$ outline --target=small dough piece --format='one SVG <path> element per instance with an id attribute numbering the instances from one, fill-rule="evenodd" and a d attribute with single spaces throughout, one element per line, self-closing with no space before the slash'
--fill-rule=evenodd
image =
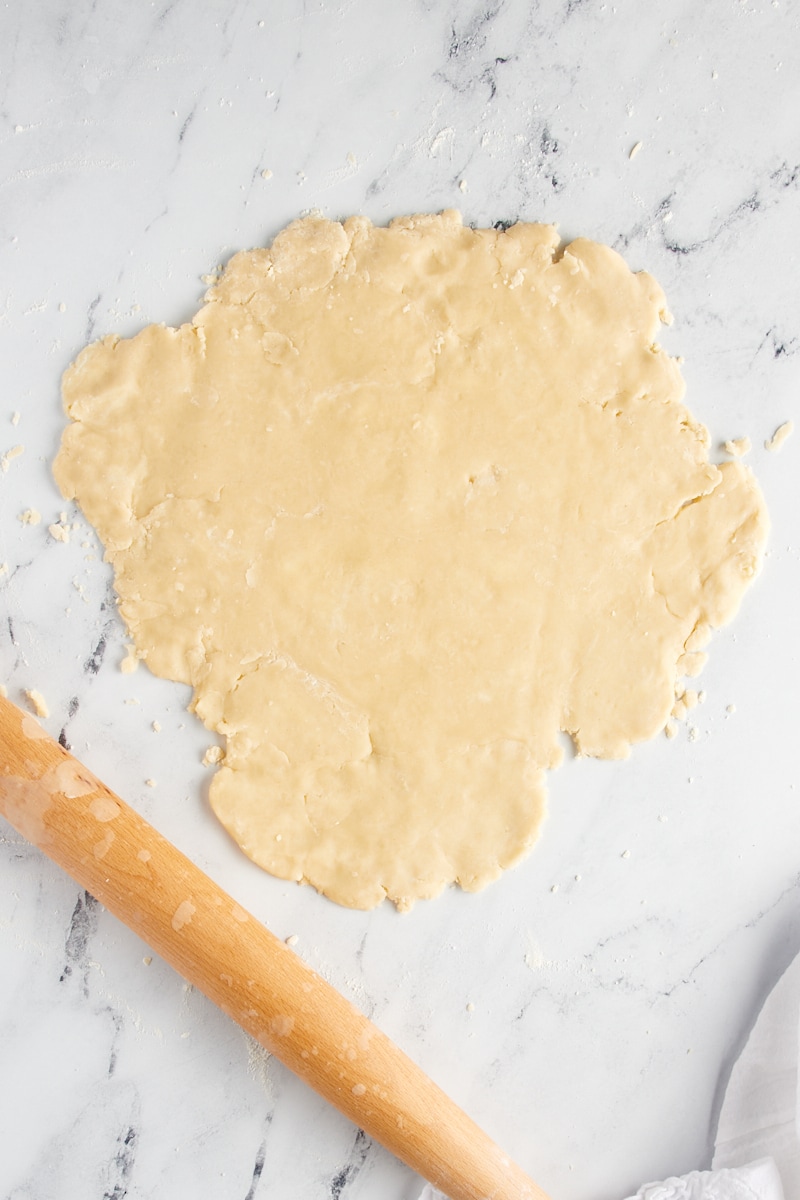
<path id="1" fill-rule="evenodd" d="M 22 445 L 15 445 L 0 457 L 0 469 L 3 473 L 7 472 L 11 462 L 16 458 L 20 457 L 24 453 L 25 447 Z"/>
<path id="2" fill-rule="evenodd" d="M 561 762 L 560 730 L 570 733 L 579 752 L 616 759 L 669 724 L 678 676 L 700 668 L 711 627 L 729 622 L 759 566 L 768 523 L 759 489 L 744 465 L 709 463 L 707 431 L 683 408 L 679 368 L 655 342 L 667 305 L 658 283 L 603 246 L 581 239 L 561 248 L 555 227 L 531 224 L 473 231 L 450 211 L 374 227 L 362 216 L 339 223 L 312 216 L 293 223 L 267 248 L 235 255 L 192 322 L 177 329 L 151 325 L 129 341 L 112 336 L 85 349 L 63 377 L 68 426 L 54 471 L 65 498 L 77 500 L 103 540 L 136 652 L 156 674 L 191 684 L 194 710 L 227 744 L 210 789 L 213 810 L 249 856 L 275 876 L 309 882 L 341 904 L 368 909 L 387 896 L 402 909 L 454 882 L 479 889 L 525 855 L 539 834 L 545 808 L 544 772 Z"/>
<path id="3" fill-rule="evenodd" d="M 725 441 L 723 444 L 724 451 L 734 457 L 739 458 L 750 452 L 752 446 L 750 437 L 745 435 L 741 437 Z"/>
<path id="4" fill-rule="evenodd" d="M 67 544 L 70 540 L 70 526 L 60 521 L 59 522 L 48 525 L 48 531 L 53 539 L 61 543 Z"/>
<path id="5" fill-rule="evenodd" d="M 786 440 L 791 436 L 794 426 L 792 420 L 787 420 L 777 427 L 771 438 L 765 441 L 765 448 L 769 451 L 775 452 L 781 449 Z"/>
<path id="6" fill-rule="evenodd" d="M 120 661 L 119 668 L 122 674 L 132 674 L 138 669 L 139 659 L 135 644 L 126 644 L 125 648 L 126 652 L 125 657 Z"/>
<path id="7" fill-rule="evenodd" d="M 36 716 L 44 719 L 50 716 L 49 707 L 45 698 L 41 692 L 37 689 L 29 689 L 25 691 L 25 695 L 32 709 Z"/>

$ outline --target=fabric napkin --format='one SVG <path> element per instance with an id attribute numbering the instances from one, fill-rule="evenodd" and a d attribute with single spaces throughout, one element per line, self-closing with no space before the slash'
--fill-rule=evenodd
<path id="1" fill-rule="evenodd" d="M 800 956 L 793 961 L 768 997 L 730 1077 L 717 1129 L 713 1168 L 730 1167 L 760 1156 L 769 1156 L 776 1162 L 782 1181 L 786 1200 L 800 1200 L 800 1107 L 798 1065 L 800 1058 Z"/>
<path id="2" fill-rule="evenodd" d="M 768 997 L 731 1074 L 720 1113 L 711 1171 L 692 1171 L 686 1175 L 643 1185 L 631 1200 L 800 1200 L 800 1071 L 800 955 L 791 964 Z M 440 1193 L 427 1184 L 418 1200 L 447 1200 Z"/>
<path id="3" fill-rule="evenodd" d="M 661 1182 L 645 1184 L 636 1194 L 636 1200 L 783 1200 L 783 1192 L 777 1167 L 771 1158 L 764 1158 L 747 1165 L 693 1172 Z"/>
<path id="4" fill-rule="evenodd" d="M 671 1178 L 662 1182 L 645 1184 L 636 1194 L 636 1200 L 785 1200 L 777 1167 L 772 1159 L 766 1158 L 746 1166 L 707 1171 L 695 1171 L 683 1176 Z M 427 1183 L 418 1200 L 447 1200 L 441 1193 Z"/>

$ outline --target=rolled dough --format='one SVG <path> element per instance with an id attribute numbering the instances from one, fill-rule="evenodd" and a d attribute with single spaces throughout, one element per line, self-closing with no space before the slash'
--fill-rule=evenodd
<path id="1" fill-rule="evenodd" d="M 452 212 L 398 219 L 383 229 L 358 216 L 341 223 L 309 216 L 285 228 L 270 248 L 236 254 L 190 325 L 147 327 L 133 339 L 106 338 L 84 350 L 63 377 L 68 426 L 55 465 L 56 480 L 97 528 L 113 566 L 121 611 L 139 655 L 156 674 L 191 684 L 196 714 L 228 742 L 210 791 L 214 812 L 249 856 L 276 876 L 308 882 L 341 904 L 368 909 L 387 896 L 402 909 L 453 882 L 477 890 L 525 855 L 539 834 L 545 807 L 544 772 L 561 762 L 559 731 L 568 731 L 580 753 L 615 759 L 664 728 L 675 701 L 676 679 L 699 670 L 711 627 L 729 622 L 759 566 L 768 519 L 750 470 L 739 463 L 710 464 L 707 432 L 682 405 L 683 385 L 677 365 L 654 341 L 666 304 L 658 284 L 602 245 L 579 239 L 562 249 L 555 227 L 532 224 L 474 231 Z"/>

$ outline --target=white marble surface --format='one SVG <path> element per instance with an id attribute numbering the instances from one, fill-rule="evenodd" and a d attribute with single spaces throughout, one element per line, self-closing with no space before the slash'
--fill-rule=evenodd
<path id="1" fill-rule="evenodd" d="M 281 936 L 298 935 L 297 951 L 355 1000 L 559 1200 L 614 1200 L 649 1179 L 709 1166 L 724 1083 L 763 998 L 800 945 L 800 816 L 797 771 L 800 435 L 770 455 L 763 440 L 797 411 L 800 392 L 800 82 L 800 12 L 787 0 L 637 3 L 576 0 L 393 3 L 381 0 L 121 4 L 119 0 L 9 1 L 0 12 L 0 453 L 24 444 L 0 482 L 0 673 L 13 699 L 38 686 L 51 707 L 47 727 Z M 517 218 L 557 220 L 566 239 L 581 233 L 609 243 L 660 279 L 677 319 L 664 344 L 684 357 L 689 405 L 718 441 L 747 432 L 774 523 L 767 566 L 734 626 L 713 640 L 695 739 L 656 740 L 622 763 L 570 762 L 551 779 L 551 813 L 544 839 L 526 862 L 479 896 L 452 891 L 402 917 L 389 908 L 359 915 L 263 874 L 240 856 L 206 810 L 200 754 L 209 739 L 185 713 L 186 691 L 145 674 L 121 675 L 124 636 L 92 534 L 59 545 L 46 531 L 63 506 L 48 471 L 60 434 L 59 374 L 88 338 L 190 317 L 204 289 L 200 277 L 239 248 L 263 244 L 300 211 L 317 206 L 332 217 L 363 211 L 374 220 L 455 205 L 475 224 Z M 422 1184 L 261 1052 L 122 927 L 0 820 L 0 1196 L 9 1200 L 129 1200 L 196 1195 L 248 1200 L 412 1200 Z M 17 514 L 33 505 L 43 514 L 40 526 L 21 525 Z"/>

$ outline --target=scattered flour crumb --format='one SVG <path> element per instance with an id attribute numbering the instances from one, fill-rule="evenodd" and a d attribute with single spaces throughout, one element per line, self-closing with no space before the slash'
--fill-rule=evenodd
<path id="1" fill-rule="evenodd" d="M 41 520 L 41 514 L 35 508 L 29 508 L 19 514 L 19 519 L 23 524 L 32 525 L 38 525 Z"/>
<path id="2" fill-rule="evenodd" d="M 271 179 L 273 177 L 273 173 L 271 169 L 266 168 L 261 171 L 261 175 L 262 179 L 267 180 Z"/>
<path id="3" fill-rule="evenodd" d="M 470 1001 L 466 1005 L 466 1012 L 471 1013 L 475 1011 L 475 1007 L 474 1003 Z"/>
<path id="4" fill-rule="evenodd" d="M 736 705 L 732 703 L 726 706 L 726 713 L 730 715 L 736 713 Z"/>
<path id="5" fill-rule="evenodd" d="M 458 186 L 460 191 L 464 194 L 468 189 L 468 185 L 466 179 L 462 178 L 459 182 Z"/>
<path id="6" fill-rule="evenodd" d="M 678 730 L 676 722 L 672 719 L 669 719 L 666 723 L 664 732 L 667 739 L 672 739 L 676 737 Z"/>
<path id="7" fill-rule="evenodd" d="M 125 674 L 132 673 L 138 669 L 139 660 L 133 644 L 126 644 L 126 655 L 120 663 L 120 671 Z"/>
<path id="8" fill-rule="evenodd" d="M 161 732 L 162 727 L 160 723 L 156 719 L 152 723 L 152 728 L 153 732 L 157 733 Z"/>
<path id="9" fill-rule="evenodd" d="M 625 849 L 621 854 L 621 858 L 626 859 L 630 858 L 631 854 L 631 853 L 630 849 Z"/>
<path id="10" fill-rule="evenodd" d="M 156 788 L 156 781 L 150 777 L 145 780 L 145 785 L 151 788 Z"/>
<path id="11" fill-rule="evenodd" d="M 48 525 L 48 533 L 57 541 L 63 543 L 68 543 L 70 540 L 70 529 L 69 525 L 60 522 Z"/>
<path id="12" fill-rule="evenodd" d="M 775 431 L 771 438 L 764 442 L 765 449 L 769 451 L 778 451 L 793 432 L 793 423 L 790 419 L 780 425 Z"/>
<path id="13" fill-rule="evenodd" d="M 629 159 L 631 160 L 635 158 L 642 148 L 643 144 L 642 140 L 634 144 L 629 153 Z"/>
<path id="14" fill-rule="evenodd" d="M 270 1054 L 267 1050 L 253 1040 L 248 1038 L 246 1043 L 248 1056 L 248 1073 L 258 1081 L 268 1095 L 273 1095 L 273 1083 L 269 1073 Z M 305 1051 L 306 1056 L 309 1051 Z"/>
<path id="15" fill-rule="evenodd" d="M 24 445 L 19 444 L 12 447 L 0 458 L 0 468 L 4 474 L 6 473 L 11 462 L 16 458 L 20 456 L 24 453 L 25 449 Z"/>
<path id="16" fill-rule="evenodd" d="M 6 685 L 0 682 L 0 697 L 7 698 L 8 692 Z"/>
<path id="17" fill-rule="evenodd" d="M 553 894 L 557 893 L 559 889 L 559 885 L 556 883 L 551 886 L 550 890 Z"/>
<path id="18" fill-rule="evenodd" d="M 49 717 L 50 713 L 46 700 L 40 691 L 36 689 L 25 690 L 25 695 L 37 717 L 44 718 Z"/>
<path id="19" fill-rule="evenodd" d="M 695 742 L 698 738 L 699 734 L 697 727 L 693 725 L 688 727 L 688 737 L 689 741 Z"/>
<path id="20" fill-rule="evenodd" d="M 20 419 L 20 412 L 16 411 L 12 413 L 11 420 L 11 424 L 16 427 L 19 423 Z"/>
<path id="21" fill-rule="evenodd" d="M 7 574 L 9 569 L 7 561 L 0 563 L 0 576 Z"/>
<path id="22" fill-rule="evenodd" d="M 293 947 L 299 943 L 299 937 L 296 933 L 288 936 L 285 940 L 287 946 Z"/>
<path id="23" fill-rule="evenodd" d="M 224 756 L 223 749 L 218 745 L 214 744 L 207 747 L 202 759 L 202 765 L 207 766 L 219 764 L 222 760 Z"/>
<path id="24" fill-rule="evenodd" d="M 433 137 L 430 144 L 428 153 L 432 158 L 436 155 L 445 143 L 450 142 L 452 149 L 452 141 L 455 132 L 452 127 L 444 127 Z"/>
<path id="25" fill-rule="evenodd" d="M 747 436 L 743 436 L 738 438 L 725 441 L 722 446 L 725 452 L 735 457 L 741 457 L 750 451 L 752 447 L 751 439 Z"/>
<path id="26" fill-rule="evenodd" d="M 148 956 L 150 955 L 144 957 L 142 961 L 145 966 L 150 966 L 152 962 L 152 956 Z"/>

